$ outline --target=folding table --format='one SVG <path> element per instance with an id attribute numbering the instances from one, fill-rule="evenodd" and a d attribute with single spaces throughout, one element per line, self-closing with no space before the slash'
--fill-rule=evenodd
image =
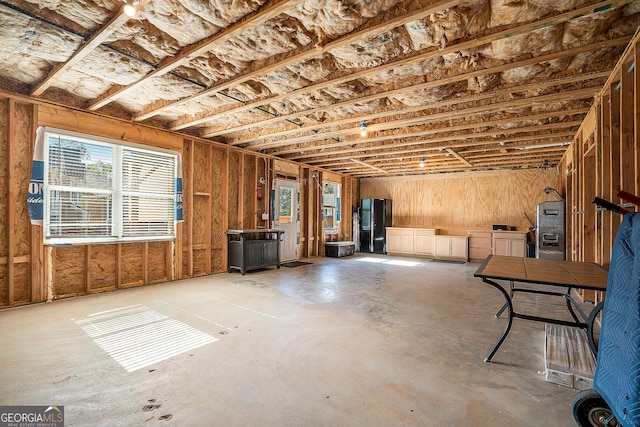
<path id="1" fill-rule="evenodd" d="M 586 289 L 600 291 L 605 291 L 607 286 L 608 272 L 604 267 L 594 263 L 550 260 L 531 258 L 490 255 L 476 271 L 473 277 L 479 277 L 484 282 L 498 289 L 504 297 L 505 303 L 495 316 L 499 317 L 506 308 L 508 317 L 506 326 L 501 336 L 485 358 L 485 362 L 490 361 L 506 338 L 511 328 L 514 318 L 583 328 L 588 330 L 590 336 L 594 316 L 587 316 L 574 300 L 571 295 L 571 289 Z M 546 317 L 534 316 L 515 312 L 513 306 L 513 295 L 518 292 L 540 294 L 563 297 L 572 319 L 571 321 Z M 518 288 L 514 283 L 527 283 L 542 285 L 542 289 Z M 504 280 L 510 282 L 509 291 L 494 280 Z M 584 320 L 578 319 L 577 310 Z M 564 288 L 563 293 L 557 288 Z"/>

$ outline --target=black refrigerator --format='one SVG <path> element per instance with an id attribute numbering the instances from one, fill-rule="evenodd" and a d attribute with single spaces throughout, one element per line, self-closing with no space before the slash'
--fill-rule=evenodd
<path id="1" fill-rule="evenodd" d="M 385 199 L 361 199 L 360 210 L 359 251 L 364 252 L 386 254 L 386 227 L 392 227 L 392 204 L 391 200 Z"/>

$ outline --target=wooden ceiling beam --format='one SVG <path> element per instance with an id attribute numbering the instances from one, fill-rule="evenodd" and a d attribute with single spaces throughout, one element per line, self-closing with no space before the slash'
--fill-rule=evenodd
<path id="1" fill-rule="evenodd" d="M 175 121 L 171 128 L 173 130 L 179 130 L 184 128 L 198 125 L 214 119 L 216 115 L 221 114 L 228 115 L 260 107 L 292 97 L 313 91 L 321 90 L 327 87 L 337 85 L 361 78 L 371 74 L 389 71 L 413 62 L 423 61 L 464 50 L 475 48 L 504 38 L 511 37 L 549 25 L 553 25 L 567 21 L 585 14 L 597 12 L 599 8 L 612 5 L 612 2 L 602 1 L 553 16 L 493 32 L 484 36 L 476 37 L 471 40 L 466 40 L 447 46 L 442 49 L 430 49 L 425 52 L 421 52 L 378 66 L 344 75 L 330 80 L 317 83 L 283 94 L 274 95 L 270 97 L 248 102 L 239 107 L 236 106 L 209 113 L 205 113 L 195 116 L 186 115 Z M 626 1 L 615 2 L 615 6 L 621 6 L 630 2 Z M 187 102 L 187 99 L 178 101 L 176 103 Z M 333 46 L 323 52 L 328 51 L 338 46 Z M 259 121 L 255 126 L 263 126 Z"/>
<path id="2" fill-rule="evenodd" d="M 133 83 L 126 86 L 115 86 L 104 94 L 96 99 L 87 107 L 90 111 L 94 111 L 114 101 L 124 94 L 139 88 L 142 84 L 154 78 L 159 77 L 172 71 L 181 66 L 185 65 L 191 60 L 209 51 L 214 46 L 225 42 L 241 34 L 249 28 L 263 23 L 282 13 L 297 2 L 293 0 L 270 0 L 254 12 L 249 14 L 213 35 L 183 48 L 176 55 L 165 58 L 156 69 Z M 157 110 L 159 112 L 172 103 L 166 106 Z"/>
<path id="3" fill-rule="evenodd" d="M 457 152 L 454 150 L 450 148 L 446 148 L 445 150 L 453 156 L 457 158 L 459 160 L 464 164 L 470 167 L 473 167 L 474 165 L 470 163 L 470 162 Z"/>
<path id="4" fill-rule="evenodd" d="M 440 0 L 418 9 L 383 21 L 376 17 L 369 20 L 358 29 L 323 45 L 315 41 L 292 52 L 287 52 L 266 60 L 257 62 L 242 73 L 197 93 L 179 100 L 166 103 L 162 106 L 149 108 L 133 117 L 135 121 L 141 121 L 154 116 L 171 107 L 213 95 L 217 93 L 287 66 L 305 61 L 323 54 L 331 50 L 400 26 L 424 16 L 456 6 L 461 0 Z M 407 0 L 402 7 L 397 7 L 396 9 L 410 8 L 416 3 L 412 0 Z M 300 2 L 288 0 L 280 3 L 290 3 L 285 5 L 287 7 Z M 188 126 L 177 125 L 172 126 L 172 130 L 177 130 Z M 280 14 L 285 10 L 283 5 Z"/>
<path id="5" fill-rule="evenodd" d="M 362 165 L 367 167 L 384 173 L 389 173 L 384 170 L 378 167 L 374 166 L 362 161 L 355 159 L 351 159 L 352 162 Z"/>
<path id="6" fill-rule="evenodd" d="M 107 40 L 113 33 L 128 21 L 130 17 L 124 13 L 124 8 L 120 8 L 117 14 L 111 18 L 107 24 L 103 26 L 75 51 L 68 60 L 55 66 L 51 72 L 36 86 L 30 95 L 37 97 L 41 95 L 60 78 L 65 73 L 83 60 L 97 48 L 101 44 Z M 152 0 L 141 0 L 135 9 L 139 10 Z"/>

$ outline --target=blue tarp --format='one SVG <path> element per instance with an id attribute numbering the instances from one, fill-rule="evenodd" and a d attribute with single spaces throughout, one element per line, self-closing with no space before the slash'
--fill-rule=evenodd
<path id="1" fill-rule="evenodd" d="M 640 427 L 640 213 L 627 213 L 618 231 L 614 244 L 609 273 L 606 297 L 603 310 L 602 321 L 594 381 L 594 388 L 607 402 L 619 422 L 626 427 Z"/>

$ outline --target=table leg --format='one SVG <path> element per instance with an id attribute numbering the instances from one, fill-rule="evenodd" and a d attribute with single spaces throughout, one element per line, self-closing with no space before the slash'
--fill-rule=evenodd
<path id="1" fill-rule="evenodd" d="M 570 313 L 572 317 L 577 324 L 581 323 L 574 311 L 572 306 L 572 302 L 570 294 L 572 288 L 567 287 L 564 296 L 567 306 L 568 310 Z"/>
<path id="2" fill-rule="evenodd" d="M 507 303 L 505 303 L 499 310 L 495 315 L 496 318 L 499 318 L 502 313 L 507 307 Z M 514 294 L 514 282 L 512 281 L 510 281 L 510 290 L 509 295 L 510 293 L 510 299 L 512 299 Z"/>
<path id="3" fill-rule="evenodd" d="M 508 316 L 507 323 L 502 334 L 496 343 L 484 359 L 485 363 L 490 361 L 506 338 L 511 328 L 513 321 L 514 315 L 512 301 L 510 294 L 500 285 L 488 279 L 484 278 L 483 279 L 484 282 L 489 284 L 498 289 L 503 295 L 505 299 L 505 305 L 507 309 Z M 499 312 L 501 313 L 504 309 Z"/>
<path id="4" fill-rule="evenodd" d="M 604 301 L 600 301 L 591 312 L 588 318 L 587 323 L 587 333 L 588 343 L 593 355 L 597 358 L 598 347 L 595 342 L 593 327 L 597 316 L 603 310 L 604 306 Z"/>

